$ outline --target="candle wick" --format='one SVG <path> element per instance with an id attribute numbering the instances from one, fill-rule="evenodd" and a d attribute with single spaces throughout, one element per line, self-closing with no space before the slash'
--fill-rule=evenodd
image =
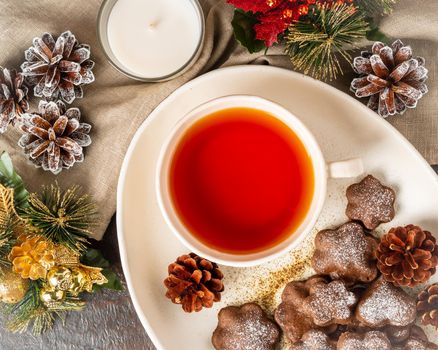
<path id="1" fill-rule="evenodd" d="M 148 25 L 148 29 L 152 31 L 157 27 L 159 22 L 155 20 L 155 21 L 150 22 Z"/>

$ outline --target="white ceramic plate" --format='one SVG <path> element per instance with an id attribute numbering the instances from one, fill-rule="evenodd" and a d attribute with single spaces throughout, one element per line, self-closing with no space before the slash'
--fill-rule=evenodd
<path id="1" fill-rule="evenodd" d="M 191 109 L 211 99 L 232 94 L 250 94 L 269 99 L 282 105 L 302 120 L 316 137 L 327 161 L 339 160 L 358 156 L 363 158 L 366 170 L 397 190 L 397 214 L 392 223 L 379 227 L 380 232 L 394 225 L 416 224 L 438 234 L 438 178 L 428 164 L 407 140 L 387 122 L 353 98 L 323 83 L 290 71 L 267 66 L 238 66 L 213 71 L 190 82 L 177 90 L 158 106 L 138 130 L 130 146 L 124 161 L 118 185 L 117 220 L 119 242 L 123 267 L 133 302 L 142 324 L 158 349 L 174 350 L 195 349 L 212 349 L 210 339 L 217 322 L 217 311 L 228 304 L 237 304 L 253 300 L 258 301 L 271 310 L 278 300 L 279 293 L 286 282 L 311 273 L 301 262 L 312 248 L 312 237 L 298 250 L 260 267 L 240 269 L 224 268 L 226 290 L 222 301 L 213 308 L 198 313 L 187 314 L 164 297 L 163 281 L 167 273 L 167 267 L 178 255 L 188 252 L 172 234 L 159 211 L 155 194 L 155 169 L 160 147 L 174 124 Z M 329 180 L 328 195 L 324 209 L 314 231 L 338 225 L 347 220 L 344 214 L 346 202 L 344 194 L 345 189 L 354 179 L 344 180 Z"/>

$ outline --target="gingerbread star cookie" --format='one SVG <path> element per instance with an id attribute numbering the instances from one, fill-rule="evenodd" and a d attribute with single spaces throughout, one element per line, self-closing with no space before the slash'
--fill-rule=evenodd
<path id="1" fill-rule="evenodd" d="M 410 296 L 400 288 L 386 281 L 380 277 L 370 285 L 362 297 L 357 306 L 355 314 L 358 321 L 367 326 L 375 328 L 383 327 L 388 325 L 400 327 L 406 326 L 411 324 L 415 321 L 416 315 L 416 304 L 415 299 Z"/>
<path id="2" fill-rule="evenodd" d="M 301 340 L 293 345 L 292 344 L 291 350 L 336 350 L 336 342 L 330 339 L 327 334 L 320 330 L 311 330 L 304 334 Z"/>
<path id="3" fill-rule="evenodd" d="M 231 306 L 221 309 L 218 316 L 218 325 L 213 334 L 212 339 L 212 343 L 216 350 L 274 350 L 280 338 L 280 332 L 276 324 L 270 320 L 258 304 L 252 303 L 248 303 L 239 307 Z"/>
<path id="4" fill-rule="evenodd" d="M 347 188 L 346 194 L 348 201 L 346 212 L 346 214 L 350 220 L 357 220 L 362 222 L 367 229 L 373 230 L 382 223 L 390 222 L 394 218 L 395 212 L 394 208 L 395 196 L 395 192 L 390 188 L 381 184 L 380 181 L 371 175 L 369 175 L 360 182 L 352 185 Z"/>
<path id="5" fill-rule="evenodd" d="M 304 301 L 309 295 L 310 289 L 316 284 L 323 282 L 327 282 L 324 278 L 316 276 L 304 282 L 289 282 L 284 289 L 281 297 L 282 301 L 275 311 L 274 316 L 277 323 L 282 329 L 286 337 L 293 343 L 298 342 L 304 334 L 311 330 L 317 328 L 311 316 L 304 309 L 303 305 Z"/>
<path id="6" fill-rule="evenodd" d="M 312 258 L 312 266 L 317 273 L 322 274 L 329 275 L 334 279 L 342 278 L 352 282 L 369 282 L 375 279 L 377 275 L 376 259 L 375 254 L 377 243 L 375 239 L 366 235 L 364 230 L 360 224 L 353 222 L 349 222 L 333 230 L 329 229 L 318 232 L 315 239 L 315 252 Z"/>
<path id="7" fill-rule="evenodd" d="M 398 344 L 398 347 L 395 347 L 394 350 L 438 350 L 438 345 L 431 343 L 428 339 L 423 329 L 415 325 L 413 325 L 411 329 L 409 338 L 404 341 L 402 345 Z"/>
<path id="8" fill-rule="evenodd" d="M 411 335 L 412 327 L 411 323 L 410 325 L 405 326 L 401 327 L 393 326 L 387 326 L 382 329 L 388 337 L 391 342 L 391 344 L 402 344 L 407 341 Z"/>
<path id="9" fill-rule="evenodd" d="M 337 350 L 391 350 L 393 349 L 389 340 L 387 336 L 383 332 L 377 331 L 368 331 L 370 332 L 360 333 L 346 332 L 341 335 L 338 341 Z"/>
<path id="10" fill-rule="evenodd" d="M 348 324 L 351 320 L 353 316 L 353 308 L 358 301 L 356 295 L 348 290 L 346 284 L 341 280 L 336 280 L 329 283 L 323 281 L 316 283 L 310 288 L 309 295 L 304 302 L 304 308 L 311 317 L 316 325 L 324 327 L 333 324 Z"/>

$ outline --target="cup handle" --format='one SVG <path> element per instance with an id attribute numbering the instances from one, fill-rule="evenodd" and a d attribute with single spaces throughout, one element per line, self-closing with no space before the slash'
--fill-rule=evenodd
<path id="1" fill-rule="evenodd" d="M 346 160 L 328 163 L 327 168 L 328 166 L 328 174 L 330 178 L 349 178 L 358 176 L 364 174 L 364 167 L 363 162 L 361 158 L 355 158 Z"/>

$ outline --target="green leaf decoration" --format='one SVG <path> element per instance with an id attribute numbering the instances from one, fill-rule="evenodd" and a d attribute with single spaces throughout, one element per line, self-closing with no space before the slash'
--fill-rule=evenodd
<path id="1" fill-rule="evenodd" d="M 103 257 L 102 253 L 98 250 L 93 248 L 89 248 L 81 257 L 80 259 L 82 264 L 89 266 L 95 267 L 106 268 L 110 267 L 110 262 L 106 259 Z"/>
<path id="2" fill-rule="evenodd" d="M 369 24 L 370 29 L 366 34 L 366 38 L 371 41 L 380 41 L 386 43 L 392 42 L 393 41 L 382 32 L 380 30 L 373 18 L 369 17 L 370 18 L 366 18 L 366 19 Z"/>
<path id="3" fill-rule="evenodd" d="M 0 183 L 6 187 L 14 189 L 14 200 L 16 211 L 20 212 L 25 209 L 28 205 L 28 200 L 29 194 L 25 187 L 24 183 L 22 179 L 16 172 L 14 169 L 12 161 L 8 153 L 4 151 L 0 157 Z"/>
<path id="4" fill-rule="evenodd" d="M 356 47 L 355 44 L 359 39 L 365 38 L 369 26 L 363 15 L 354 12 L 354 8 L 351 5 L 341 4 L 329 8 L 323 7 L 313 7 L 307 17 L 291 25 L 288 29 L 286 37 L 286 52 L 289 56 L 292 63 L 296 68 L 318 79 L 329 80 L 335 79 L 338 75 L 343 74 L 340 59 L 350 62 L 351 58 L 349 50 Z"/>
<path id="5" fill-rule="evenodd" d="M 103 268 L 102 273 L 109 281 L 105 284 L 101 285 L 93 284 L 93 291 L 97 291 L 103 289 L 103 288 L 115 290 L 123 290 L 123 287 L 119 279 L 115 273 L 109 268 L 111 265 L 109 261 L 105 259 L 100 251 L 96 249 L 88 249 L 85 254 L 81 257 L 81 261 L 84 265 Z"/>
<path id="6" fill-rule="evenodd" d="M 94 284 L 93 287 L 93 291 L 97 291 L 102 289 L 104 288 L 113 290 L 122 291 L 123 290 L 123 286 L 117 275 L 111 270 L 109 269 L 102 269 L 102 274 L 106 277 L 108 281 L 106 284 L 100 285 Z"/>
<path id="7" fill-rule="evenodd" d="M 237 41 L 243 46 L 247 48 L 250 53 L 258 52 L 266 48 L 264 41 L 255 39 L 255 32 L 253 28 L 258 21 L 254 15 L 249 12 L 245 12 L 242 10 L 236 8 L 233 19 L 231 23 L 234 30 L 234 34 Z"/>
<path id="8" fill-rule="evenodd" d="M 394 4 L 396 4 L 398 0 L 355 0 L 354 3 L 357 8 L 364 14 L 370 17 L 387 15 L 391 13 L 393 9 Z"/>

